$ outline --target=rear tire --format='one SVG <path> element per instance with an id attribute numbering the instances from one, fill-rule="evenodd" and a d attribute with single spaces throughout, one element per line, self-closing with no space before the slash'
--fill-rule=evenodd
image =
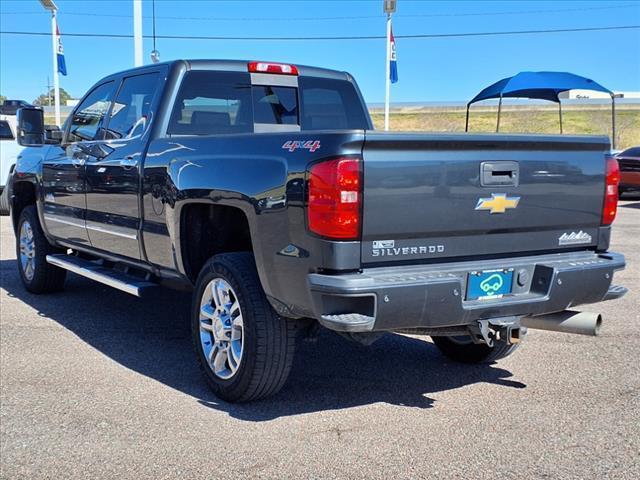
<path id="1" fill-rule="evenodd" d="M 294 322 L 278 315 L 270 305 L 262 289 L 255 266 L 253 255 L 249 253 L 230 253 L 213 256 L 203 267 L 197 280 L 192 305 L 192 335 L 197 358 L 210 387 L 219 398 L 231 402 L 246 402 L 273 395 L 282 388 L 290 372 L 295 350 L 296 330 Z"/>
<path id="2" fill-rule="evenodd" d="M 517 348 L 519 344 L 509 344 L 505 342 L 495 342 L 493 347 L 483 344 L 479 344 L 473 343 L 470 336 L 457 336 L 453 337 L 443 336 L 434 336 L 432 339 L 434 343 L 445 356 L 457 362 L 472 364 L 473 363 L 491 363 L 506 357 L 513 353 Z"/>
<path id="3" fill-rule="evenodd" d="M 60 253 L 59 249 L 50 244 L 44 234 L 39 221 L 36 207 L 32 205 L 24 208 L 21 213 L 18 224 L 16 240 L 16 252 L 19 273 L 24 286 L 29 291 L 37 294 L 54 292 L 62 289 L 66 278 L 66 270 L 60 268 L 47 263 L 46 256 L 50 254 Z"/>

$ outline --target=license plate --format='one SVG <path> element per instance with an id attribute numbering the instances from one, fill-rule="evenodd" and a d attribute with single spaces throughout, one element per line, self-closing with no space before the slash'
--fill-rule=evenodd
<path id="1" fill-rule="evenodd" d="M 475 271 L 468 273 L 467 294 L 467 300 L 498 298 L 511 293 L 512 289 L 513 276 L 514 274 L 513 269 L 500 269 L 498 270 Z"/>

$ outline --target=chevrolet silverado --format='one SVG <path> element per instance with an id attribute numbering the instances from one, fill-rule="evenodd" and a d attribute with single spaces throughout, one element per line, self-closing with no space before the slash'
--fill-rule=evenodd
<path id="1" fill-rule="evenodd" d="M 443 354 L 461 362 L 491 362 L 509 355 L 524 338 L 527 328 L 595 335 L 602 320 L 598 314 L 572 311 L 570 307 L 619 298 L 627 289 L 612 284 L 613 273 L 626 265 L 622 255 L 608 251 L 612 223 L 616 213 L 619 172 L 607 138 L 595 136 L 376 132 L 354 79 L 346 72 L 280 63 L 218 60 L 180 60 L 137 68 L 105 77 L 88 91 L 59 132 L 45 130 L 40 109 L 26 106 L 18 112 L 18 141 L 24 146 L 13 177 L 11 208 L 20 276 L 27 290 L 36 293 L 59 291 L 68 270 L 136 296 L 155 295 L 159 286 L 193 289 L 191 324 L 196 356 L 213 391 L 227 401 L 247 401 L 273 394 L 281 388 L 291 368 L 296 339 L 323 326 L 367 345 L 388 331 L 430 335 Z"/>

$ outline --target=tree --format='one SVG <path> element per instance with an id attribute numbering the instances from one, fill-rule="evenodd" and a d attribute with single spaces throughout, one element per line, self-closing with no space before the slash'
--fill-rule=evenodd
<path id="1" fill-rule="evenodd" d="M 0 104 L 4 102 L 6 100 L 6 96 L 2 95 L 0 95 Z"/>
<path id="2" fill-rule="evenodd" d="M 50 101 L 53 106 L 54 98 L 54 89 L 52 88 L 49 93 L 48 97 L 46 93 L 40 95 L 39 97 L 34 100 L 33 104 L 40 106 L 46 106 L 50 105 Z M 59 93 L 60 95 L 60 104 L 65 105 L 67 100 L 71 100 L 72 96 L 61 87 Z"/>

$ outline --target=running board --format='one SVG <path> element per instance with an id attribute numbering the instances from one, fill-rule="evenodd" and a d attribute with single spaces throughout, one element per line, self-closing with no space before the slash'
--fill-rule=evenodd
<path id="1" fill-rule="evenodd" d="M 141 297 L 149 291 L 158 286 L 157 284 L 146 280 L 136 278 L 123 272 L 108 268 L 94 262 L 69 255 L 63 254 L 57 254 L 55 255 L 47 255 L 46 259 L 48 263 L 106 285 L 138 297 Z"/>

